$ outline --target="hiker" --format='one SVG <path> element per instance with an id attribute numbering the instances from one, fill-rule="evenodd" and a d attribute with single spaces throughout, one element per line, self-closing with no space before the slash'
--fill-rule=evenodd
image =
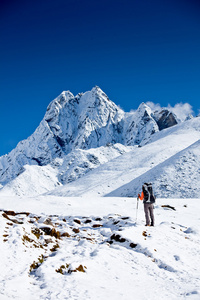
<path id="1" fill-rule="evenodd" d="M 143 200 L 144 206 L 144 210 L 145 214 L 146 222 L 145 226 L 154 226 L 154 214 L 153 210 L 154 208 L 155 198 L 153 194 L 152 184 L 150 183 L 144 183 L 142 187 L 142 190 L 141 197 L 139 193 L 138 196 L 138 198 L 141 200 Z"/>

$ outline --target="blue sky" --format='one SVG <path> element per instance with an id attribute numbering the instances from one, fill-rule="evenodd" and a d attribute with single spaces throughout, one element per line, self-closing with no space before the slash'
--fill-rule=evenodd
<path id="1" fill-rule="evenodd" d="M 1 42 L 0 53 L 0 139 L 1 143 L 0 155 L 7 153 L 13 149 L 19 141 L 28 137 L 36 128 L 43 117 L 49 102 L 59 95 L 63 90 L 69 90 L 74 94 L 91 90 L 93 86 L 98 85 L 112 100 L 126 111 L 137 108 L 141 102 L 150 101 L 165 106 L 173 106 L 177 103 L 190 103 L 195 113 L 198 114 L 200 94 L 200 5 L 198 0 L 103 0 L 99 1 L 77 0 L 36 0 L 32 1 L 18 0 L 0 0 L 0 38 Z"/>

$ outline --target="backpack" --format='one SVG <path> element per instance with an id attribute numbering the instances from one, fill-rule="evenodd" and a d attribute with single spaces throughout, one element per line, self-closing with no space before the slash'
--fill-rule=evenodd
<path id="1" fill-rule="evenodd" d="M 144 183 L 143 188 L 144 197 L 144 201 L 142 202 L 147 203 L 155 203 L 155 197 L 153 193 L 153 191 L 152 184 L 150 183 Z"/>

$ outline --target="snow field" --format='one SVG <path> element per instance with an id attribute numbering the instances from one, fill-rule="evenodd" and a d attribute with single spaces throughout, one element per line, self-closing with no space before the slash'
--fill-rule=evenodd
<path id="1" fill-rule="evenodd" d="M 200 260 L 200 236 L 199 199 L 158 199 L 154 209 L 156 223 L 156 227 L 145 227 L 143 205 L 140 201 L 136 222 L 136 198 L 95 198 L 91 197 L 71 198 L 45 196 L 36 198 L 19 198 L 1 197 L 0 202 L 0 237 L 1 256 L 0 289 L 0 299 L 7 299 L 108 299 L 121 299 L 126 300 L 133 299 L 200 299 L 200 272 L 198 267 Z M 27 211 L 31 214 L 15 214 Z M 165 207 L 161 205 L 170 205 Z"/>

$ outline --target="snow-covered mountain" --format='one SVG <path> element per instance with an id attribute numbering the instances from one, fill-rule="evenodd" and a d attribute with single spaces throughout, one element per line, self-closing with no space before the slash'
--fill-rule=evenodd
<path id="1" fill-rule="evenodd" d="M 127 116 L 127 114 L 111 101 L 99 87 L 95 87 L 89 92 L 74 96 L 69 91 L 64 92 L 49 104 L 46 114 L 35 132 L 27 139 L 19 143 L 16 148 L 7 155 L 0 158 L 0 183 L 4 185 L 24 171 L 24 165 L 36 165 L 43 166 L 51 163 L 54 159 L 63 157 L 76 149 L 85 149 L 96 148 L 101 146 L 105 146 L 110 143 L 114 144 L 119 143 L 126 145 L 133 145 L 141 142 L 149 137 L 153 133 L 159 129 L 155 121 L 151 116 L 149 109 L 143 104 L 139 107 L 138 112 Z M 131 122 L 127 124 L 127 119 Z"/>
<path id="2" fill-rule="evenodd" d="M 71 196 L 84 193 L 84 190 L 104 195 L 110 193 L 138 177 L 142 176 L 154 166 L 158 166 L 162 163 L 170 161 L 171 156 L 175 155 L 182 151 L 200 138 L 199 123 L 199 118 L 188 120 L 182 123 L 173 113 L 166 109 L 154 112 L 143 102 L 135 112 L 126 113 L 113 102 L 106 95 L 99 87 L 94 87 L 91 91 L 74 96 L 70 91 L 64 92 L 50 103 L 43 119 L 34 133 L 27 139 L 19 143 L 16 148 L 8 154 L 0 158 L 0 183 L 2 187 L 0 194 L 5 195 L 35 195 L 50 192 L 56 188 L 52 193 L 57 193 Z M 103 180 L 106 184 L 102 184 L 103 190 L 99 189 L 99 183 Z M 169 195 L 173 197 L 171 189 Z M 96 186 L 91 188 L 93 182 Z M 185 197 L 187 193 L 181 193 Z M 103 177 L 99 176 L 102 171 Z M 152 176 L 147 177 L 152 180 Z M 114 184 L 109 183 L 114 180 Z"/>

